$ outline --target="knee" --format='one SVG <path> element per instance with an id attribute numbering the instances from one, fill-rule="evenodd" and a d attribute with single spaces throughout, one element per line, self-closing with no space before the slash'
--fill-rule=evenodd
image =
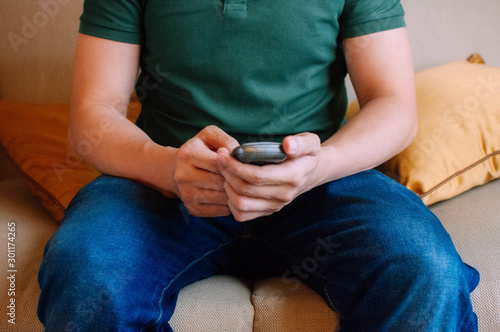
<path id="1" fill-rule="evenodd" d="M 66 290 L 75 289 L 79 289 L 86 292 L 89 287 L 97 284 L 96 279 L 104 269 L 105 263 L 104 250 L 98 250 L 103 245 L 84 235 L 80 236 L 72 232 L 66 232 L 61 228 L 51 239 L 47 244 L 41 266 L 40 267 L 38 279 L 43 296 L 47 295 L 54 296 L 52 295 L 61 296 L 63 292 L 59 292 L 55 289 L 62 289 Z M 78 296 L 77 292 L 65 292 L 65 296 Z M 89 280 L 93 280 L 93 283 L 88 283 Z M 103 277 L 101 282 L 106 281 Z M 102 289 L 102 283 L 99 287 Z"/>
<path id="2" fill-rule="evenodd" d="M 49 241 L 46 246 L 40 270 L 40 277 L 42 282 L 44 276 L 61 282 L 65 280 L 74 284 L 89 278 L 95 282 L 102 283 L 106 283 L 110 278 L 110 270 L 113 273 L 120 273 L 120 267 L 124 266 L 125 262 L 131 261 L 134 258 L 127 252 L 125 244 L 127 236 L 124 232 L 115 232 L 107 226 L 99 227 L 94 226 L 98 223 L 87 226 L 80 223 L 74 223 L 68 222 L 68 224 L 63 224 Z"/>
<path id="3" fill-rule="evenodd" d="M 103 235 L 99 236 L 90 231 L 79 233 L 72 228 L 62 227 L 47 244 L 42 263 L 40 267 L 38 279 L 41 290 L 38 309 L 38 317 L 48 330 L 76 331 L 83 330 L 83 326 L 97 326 L 105 320 L 113 321 L 112 313 L 113 309 L 123 296 L 124 290 L 129 287 L 132 280 L 124 269 L 123 260 L 112 248 L 112 244 L 105 240 Z"/>
<path id="4" fill-rule="evenodd" d="M 453 248 L 448 248 L 440 246 L 421 246 L 411 250 L 407 248 L 406 249 L 388 256 L 385 263 L 388 267 L 396 284 L 407 290 L 412 289 L 420 289 L 426 292 L 433 292 L 435 296 L 443 296 L 457 290 L 461 280 L 462 271 L 465 266 L 460 257 Z"/>

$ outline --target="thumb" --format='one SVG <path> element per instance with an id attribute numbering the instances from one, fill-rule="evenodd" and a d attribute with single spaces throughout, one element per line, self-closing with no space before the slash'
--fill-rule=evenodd
<path id="1" fill-rule="evenodd" d="M 287 155 L 292 158 L 297 158 L 302 156 L 311 155 L 315 155 L 320 152 L 321 147 L 321 143 L 320 139 L 316 134 L 310 133 L 303 133 L 295 135 L 286 137 L 283 142 L 283 148 Z"/>

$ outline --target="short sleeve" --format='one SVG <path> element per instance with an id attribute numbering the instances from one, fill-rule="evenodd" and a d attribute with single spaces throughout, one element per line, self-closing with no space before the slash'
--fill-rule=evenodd
<path id="1" fill-rule="evenodd" d="M 342 14 L 340 18 L 340 34 L 343 39 L 348 38 L 356 37 L 372 33 L 404 27 L 406 26 L 404 18 L 404 10 L 399 0 L 346 0 Z"/>
<path id="2" fill-rule="evenodd" d="M 142 39 L 142 0 L 85 0 L 83 13 L 80 18 L 80 26 L 79 31 L 80 33 L 93 36 L 131 44 L 140 44 Z"/>

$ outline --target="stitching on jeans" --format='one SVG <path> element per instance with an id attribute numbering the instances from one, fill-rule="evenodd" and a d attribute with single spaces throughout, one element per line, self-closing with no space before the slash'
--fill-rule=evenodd
<path id="1" fill-rule="evenodd" d="M 195 264 L 203 259 L 209 255 L 220 249 L 222 247 L 228 245 L 234 241 L 236 239 L 232 239 L 232 240 L 226 243 L 222 243 L 216 248 L 212 250 L 205 253 L 205 254 L 198 258 L 194 260 L 178 273 L 161 292 L 160 299 L 158 303 L 159 311 L 160 311 L 159 316 L 155 322 L 156 323 L 158 323 L 161 319 L 163 315 L 163 310 L 161 306 L 162 304 L 164 295 L 167 289 L 185 272 L 191 267 Z"/>
<path id="2" fill-rule="evenodd" d="M 334 311 L 338 314 L 341 321 L 342 321 L 345 319 L 341 312 L 340 311 L 337 307 L 333 302 L 331 297 L 327 289 L 327 285 L 326 283 L 323 287 L 324 292 L 333 311 Z"/>

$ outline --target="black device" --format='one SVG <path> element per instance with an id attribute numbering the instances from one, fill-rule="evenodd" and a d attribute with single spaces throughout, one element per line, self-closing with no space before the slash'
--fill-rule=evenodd
<path id="1" fill-rule="evenodd" d="M 277 164 L 282 162 L 286 160 L 287 155 L 284 151 L 281 143 L 269 142 L 254 142 L 252 143 L 246 143 L 241 145 L 233 150 L 231 154 L 232 156 L 241 162 L 249 164 L 260 165 L 273 164 Z"/>

